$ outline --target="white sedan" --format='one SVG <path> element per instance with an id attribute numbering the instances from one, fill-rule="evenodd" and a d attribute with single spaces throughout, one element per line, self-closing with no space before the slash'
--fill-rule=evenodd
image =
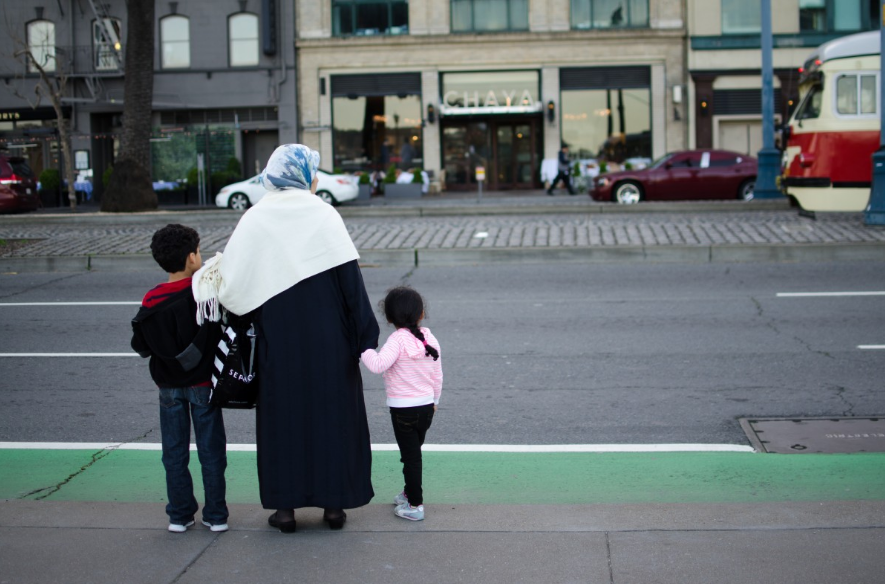
<path id="1" fill-rule="evenodd" d="M 223 187 L 216 196 L 215 201 L 218 207 L 244 210 L 257 203 L 267 192 L 259 182 L 259 175 L 252 178 Z M 337 205 L 357 198 L 359 189 L 352 177 L 345 175 L 333 175 L 320 170 L 317 174 L 318 182 L 317 195 L 324 201 L 332 205 Z"/>

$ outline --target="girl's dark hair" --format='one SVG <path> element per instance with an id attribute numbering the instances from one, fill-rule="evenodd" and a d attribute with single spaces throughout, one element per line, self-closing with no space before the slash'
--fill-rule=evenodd
<path id="1" fill-rule="evenodd" d="M 436 361 L 439 357 L 439 351 L 432 346 L 427 344 L 423 334 L 418 327 L 418 323 L 422 316 L 426 316 L 425 302 L 420 294 L 409 286 L 399 286 L 389 290 L 386 296 L 379 304 L 380 311 L 384 314 L 387 320 L 397 328 L 407 328 L 416 338 L 425 343 L 425 355 L 430 356 Z"/>
<path id="2" fill-rule="evenodd" d="M 168 273 L 174 273 L 184 270 L 189 253 L 196 253 L 200 240 L 198 233 L 192 228 L 178 224 L 169 224 L 154 233 L 150 247 L 153 257 L 164 271 Z"/>

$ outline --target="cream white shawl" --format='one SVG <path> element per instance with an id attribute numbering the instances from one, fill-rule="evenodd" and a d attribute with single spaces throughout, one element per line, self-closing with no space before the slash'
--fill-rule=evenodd
<path id="1" fill-rule="evenodd" d="M 307 190 L 289 189 L 268 193 L 241 218 L 224 250 L 209 260 L 193 277 L 192 287 L 198 306 L 197 322 L 202 323 L 204 318 L 216 321 L 220 319 L 220 305 L 237 315 L 244 315 L 306 278 L 359 258 L 358 253 L 338 212 Z"/>

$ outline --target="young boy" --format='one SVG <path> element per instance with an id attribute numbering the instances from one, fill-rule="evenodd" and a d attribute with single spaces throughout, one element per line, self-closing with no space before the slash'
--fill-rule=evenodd
<path id="1" fill-rule="evenodd" d="M 191 277 L 201 267 L 202 261 L 199 248 L 199 236 L 194 229 L 178 224 L 170 224 L 154 233 L 151 245 L 152 256 L 169 275 L 168 281 L 153 288 L 145 295 L 141 307 L 132 322 L 133 332 L 131 347 L 143 357 L 150 357 L 149 368 L 152 378 L 159 388 L 160 422 L 162 441 L 162 459 L 166 473 L 169 525 L 169 532 L 182 533 L 193 525 L 198 505 L 193 493 L 192 477 L 188 469 L 191 419 L 193 424 L 205 491 L 205 502 L 201 522 L 215 532 L 227 531 L 228 510 L 225 498 L 226 438 L 221 408 L 209 405 L 215 348 L 220 340 L 221 330 L 219 323 L 205 322 L 201 327 L 196 324 L 196 306 L 191 287 Z"/>

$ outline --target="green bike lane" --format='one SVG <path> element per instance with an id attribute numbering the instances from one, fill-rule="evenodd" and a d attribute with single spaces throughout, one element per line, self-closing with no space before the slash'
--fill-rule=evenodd
<path id="1" fill-rule="evenodd" d="M 424 452 L 425 497 L 430 504 L 570 505 L 656 503 L 751 503 L 795 501 L 864 501 L 885 500 L 885 453 L 781 455 L 740 452 Z M 165 502 L 165 484 L 159 450 L 0 448 L 0 500 L 94 501 L 99 502 Z M 259 503 L 255 451 L 228 451 L 228 503 L 253 504 Z M 376 494 L 373 503 L 389 504 L 390 497 L 402 488 L 401 467 L 397 451 L 373 451 L 373 483 Z M 197 454 L 192 451 L 191 468 L 198 500 L 202 490 Z"/>

